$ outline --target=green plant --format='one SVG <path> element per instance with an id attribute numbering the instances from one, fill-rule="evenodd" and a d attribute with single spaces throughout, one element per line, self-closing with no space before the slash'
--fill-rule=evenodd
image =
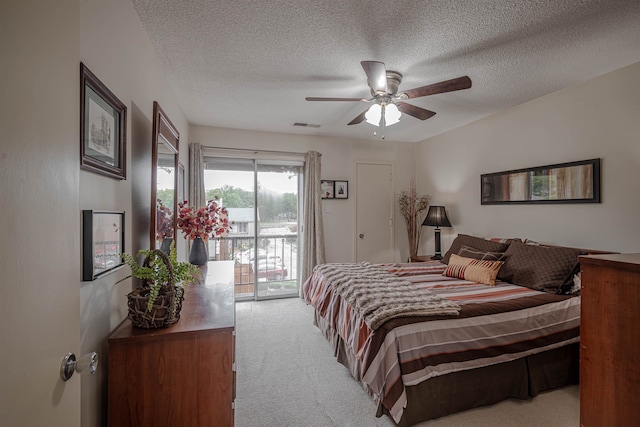
<path id="1" fill-rule="evenodd" d="M 147 311 L 151 311 L 155 301 L 162 292 L 171 286 L 180 286 L 184 288 L 191 284 L 198 283 L 202 278 L 202 273 L 198 267 L 187 262 L 181 262 L 177 261 L 177 255 L 174 241 L 171 246 L 168 256 L 158 250 L 151 250 L 147 249 L 138 251 L 137 258 L 143 257 L 143 263 L 141 266 L 133 256 L 127 253 L 123 253 L 122 257 L 124 261 L 131 269 L 131 274 L 115 283 L 118 283 L 131 277 L 135 277 L 145 282 L 145 287 L 149 288 L 149 298 L 147 304 Z"/>

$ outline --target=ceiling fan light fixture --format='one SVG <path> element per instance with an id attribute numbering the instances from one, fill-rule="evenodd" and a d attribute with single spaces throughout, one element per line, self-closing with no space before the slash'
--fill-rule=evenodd
<path id="1" fill-rule="evenodd" d="M 387 104 L 385 110 L 385 125 L 388 126 L 398 123 L 401 116 L 401 113 L 395 104 L 391 103 L 392 104 Z"/>
<path id="2" fill-rule="evenodd" d="M 375 126 L 379 126 L 381 117 L 382 115 L 382 108 L 379 104 L 375 103 L 369 109 L 365 115 L 366 121 L 368 123 Z"/>
<path id="3" fill-rule="evenodd" d="M 375 126 L 390 126 L 399 122 L 401 114 L 396 105 L 391 103 L 390 104 L 382 105 L 376 103 L 371 106 L 365 115 L 366 121 L 368 123 Z M 381 123 L 381 119 L 383 119 L 385 123 Z"/>

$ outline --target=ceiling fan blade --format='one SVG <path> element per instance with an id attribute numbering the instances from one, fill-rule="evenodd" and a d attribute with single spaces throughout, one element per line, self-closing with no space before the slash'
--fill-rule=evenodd
<path id="1" fill-rule="evenodd" d="M 374 92 L 379 92 L 386 93 L 388 90 L 387 85 L 386 68 L 384 63 L 377 61 L 361 61 L 361 64 L 367 76 L 369 85 Z"/>
<path id="2" fill-rule="evenodd" d="M 305 100 L 308 101 L 362 101 L 366 103 L 367 99 L 363 98 L 341 98 L 321 97 L 306 97 Z"/>
<path id="3" fill-rule="evenodd" d="M 365 118 L 365 115 L 368 110 L 366 110 L 363 112 L 355 118 L 350 122 L 349 121 L 348 125 L 352 125 L 361 123 Z"/>
<path id="4" fill-rule="evenodd" d="M 472 84 L 471 79 L 467 76 L 461 77 L 433 84 L 404 91 L 398 96 L 404 99 L 409 99 L 442 93 L 471 88 Z"/>
<path id="5" fill-rule="evenodd" d="M 432 111 L 419 107 L 409 104 L 402 102 L 396 102 L 397 107 L 401 112 L 422 120 L 425 120 L 435 115 L 436 113 Z"/>

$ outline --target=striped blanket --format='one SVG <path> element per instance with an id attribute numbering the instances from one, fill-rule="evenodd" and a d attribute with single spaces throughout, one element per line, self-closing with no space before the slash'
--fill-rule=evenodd
<path id="1" fill-rule="evenodd" d="M 359 263 L 334 263 L 318 265 L 315 269 L 316 273 L 322 275 L 342 299 L 349 305 L 357 310 L 357 314 L 366 324 L 370 330 L 375 330 L 383 323 L 396 317 L 407 316 L 457 315 L 460 309 L 459 305 L 426 289 L 420 289 L 396 275 L 368 262 Z"/>
<path id="2" fill-rule="evenodd" d="M 541 292 L 499 281 L 493 287 L 458 279 L 441 276 L 446 266 L 438 262 L 405 264 L 377 264 L 380 268 L 410 283 L 418 289 L 424 289 L 457 303 L 461 308 L 458 316 L 403 317 L 391 319 L 375 330 L 371 329 L 357 312 L 339 295 L 333 291 L 328 279 L 316 271 L 303 285 L 304 300 L 315 308 L 318 327 L 325 330 L 325 334 L 339 337 L 352 354 L 354 366 L 348 366 L 351 372 L 373 396 L 375 400 L 387 408 L 395 422 L 399 422 L 407 402 L 405 386 L 415 385 L 436 376 L 506 362 L 563 346 L 579 341 L 580 299 Z"/>

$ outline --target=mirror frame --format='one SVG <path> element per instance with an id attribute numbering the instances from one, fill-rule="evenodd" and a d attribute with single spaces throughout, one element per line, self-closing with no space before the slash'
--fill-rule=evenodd
<path id="1" fill-rule="evenodd" d="M 150 249 L 156 249 L 156 222 L 157 178 L 158 156 L 159 152 L 158 148 L 159 144 L 164 144 L 170 152 L 174 152 L 174 195 L 173 218 L 174 242 L 177 236 L 177 213 L 178 203 L 177 198 L 179 158 L 178 160 L 179 146 L 179 133 L 157 101 L 153 101 L 153 126 L 152 149 L 151 205 L 150 240 Z"/>

